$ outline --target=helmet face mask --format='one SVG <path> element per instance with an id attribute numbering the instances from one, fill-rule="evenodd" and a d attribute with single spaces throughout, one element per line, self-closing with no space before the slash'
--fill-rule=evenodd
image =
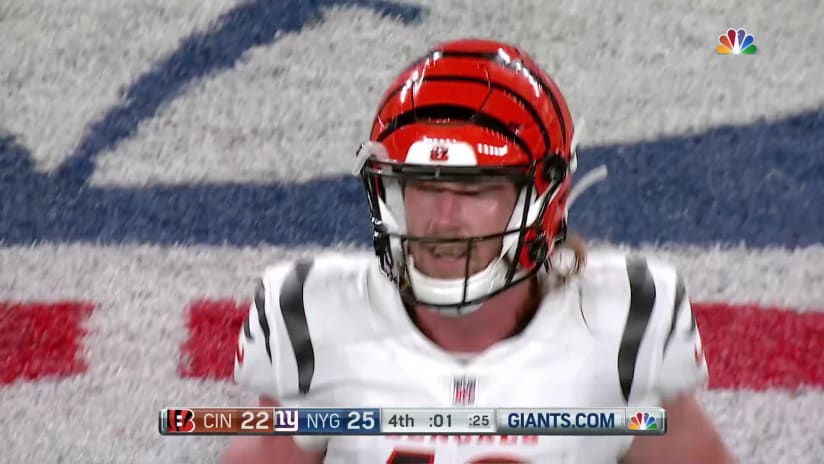
<path id="1" fill-rule="evenodd" d="M 549 248 L 544 227 L 548 206 L 565 179 L 562 164 L 556 164 L 560 158 L 546 158 L 539 164 L 493 167 L 451 167 L 407 164 L 383 160 L 373 154 L 361 170 L 372 214 L 373 243 L 385 274 L 400 287 L 407 301 L 439 309 L 446 313 L 459 314 L 466 313 L 481 303 L 546 269 Z M 441 236 L 414 235 L 408 232 L 405 215 L 404 186 L 419 182 L 467 183 L 476 186 L 486 183 L 510 182 L 518 193 L 518 199 L 511 210 L 508 225 L 500 231 L 481 235 Z M 415 265 L 415 257 L 411 250 L 415 246 L 465 246 L 463 257 L 464 268 L 460 277 L 435 279 L 425 275 Z M 499 251 L 480 272 L 471 273 L 470 266 L 480 242 L 496 241 Z M 462 289 L 458 298 L 453 292 L 441 298 L 416 292 L 415 283 L 435 288 L 440 280 L 448 286 L 458 286 Z M 551 186 L 541 198 L 536 198 L 534 186 L 536 176 L 552 174 Z M 484 287 L 477 296 L 472 294 L 472 278 L 484 272 Z M 527 198 L 532 200 L 527 208 Z"/>
<path id="2" fill-rule="evenodd" d="M 544 93 L 534 92 L 538 78 L 519 61 L 512 67 L 511 56 L 520 52 L 504 44 L 471 40 L 444 44 L 401 75 L 382 102 L 374 123 L 371 140 L 360 147 L 354 172 L 362 177 L 372 217 L 374 247 L 383 271 L 398 287 L 406 301 L 437 309 L 446 314 L 462 314 L 474 310 L 483 302 L 547 269 L 552 249 L 565 238 L 566 226 L 565 200 L 569 190 L 571 150 L 567 141 L 572 139 L 572 122 L 560 93 L 544 87 Z M 516 200 L 505 225 L 492 233 L 425 236 L 408 230 L 404 188 L 412 185 L 446 183 L 453 185 L 468 184 L 481 189 L 486 182 L 496 183 L 507 182 L 515 187 Z M 418 268 L 414 251 L 430 250 L 448 250 L 452 272 L 439 278 Z M 508 62 L 502 66 L 494 53 L 459 53 L 440 68 L 432 59 L 457 54 L 449 49 L 468 46 L 506 50 Z M 455 67 L 472 72 L 482 68 L 487 79 L 486 89 L 455 74 Z M 498 254 L 489 257 L 490 242 L 496 243 Z M 463 259 L 461 273 L 453 260 Z"/>

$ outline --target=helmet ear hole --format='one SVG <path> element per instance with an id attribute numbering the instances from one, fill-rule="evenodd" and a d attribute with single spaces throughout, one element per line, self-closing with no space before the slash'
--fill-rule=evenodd
<path id="1" fill-rule="evenodd" d="M 555 185 L 563 180 L 566 175 L 567 169 L 568 168 L 567 163 L 561 155 L 553 154 L 545 159 L 542 165 L 540 174 L 543 181 L 548 185 Z"/>
<path id="2" fill-rule="evenodd" d="M 547 258 L 548 248 L 544 233 L 539 233 L 529 245 L 529 259 L 534 263 L 541 263 Z"/>
<path id="3" fill-rule="evenodd" d="M 548 253 L 548 246 L 545 233 L 538 227 L 534 227 L 528 229 L 525 233 L 523 247 L 520 254 L 520 265 L 525 269 L 529 269 L 536 265 L 545 261 Z"/>

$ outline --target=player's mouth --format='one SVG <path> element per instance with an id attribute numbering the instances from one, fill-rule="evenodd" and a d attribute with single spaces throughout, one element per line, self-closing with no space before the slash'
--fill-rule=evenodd
<path id="1" fill-rule="evenodd" d="M 460 278 L 465 276 L 469 248 L 464 244 L 460 245 L 439 245 L 426 247 L 426 253 L 432 266 L 430 270 L 434 277 L 441 278 Z"/>

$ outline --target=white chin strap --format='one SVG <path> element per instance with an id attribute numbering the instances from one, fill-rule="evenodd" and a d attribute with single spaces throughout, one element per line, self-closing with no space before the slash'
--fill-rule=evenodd
<path id="1" fill-rule="evenodd" d="M 465 280 L 464 278 L 448 279 L 433 278 L 422 273 L 415 267 L 414 258 L 410 255 L 407 262 L 408 275 L 415 298 L 423 304 L 440 305 L 449 305 L 445 307 L 441 306 L 437 308 L 442 314 L 458 316 L 472 312 L 479 308 L 481 304 L 475 304 L 458 307 L 461 301 L 469 301 L 493 293 L 504 286 L 506 275 L 506 268 L 498 258 L 484 269 Z M 464 299 L 464 288 L 466 282 L 466 296 Z"/>

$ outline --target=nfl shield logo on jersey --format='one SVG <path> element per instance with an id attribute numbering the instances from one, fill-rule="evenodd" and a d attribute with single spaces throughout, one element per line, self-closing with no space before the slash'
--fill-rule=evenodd
<path id="1" fill-rule="evenodd" d="M 473 405 L 475 401 L 475 394 L 477 381 L 473 378 L 465 377 L 458 377 L 453 379 L 453 405 Z"/>

